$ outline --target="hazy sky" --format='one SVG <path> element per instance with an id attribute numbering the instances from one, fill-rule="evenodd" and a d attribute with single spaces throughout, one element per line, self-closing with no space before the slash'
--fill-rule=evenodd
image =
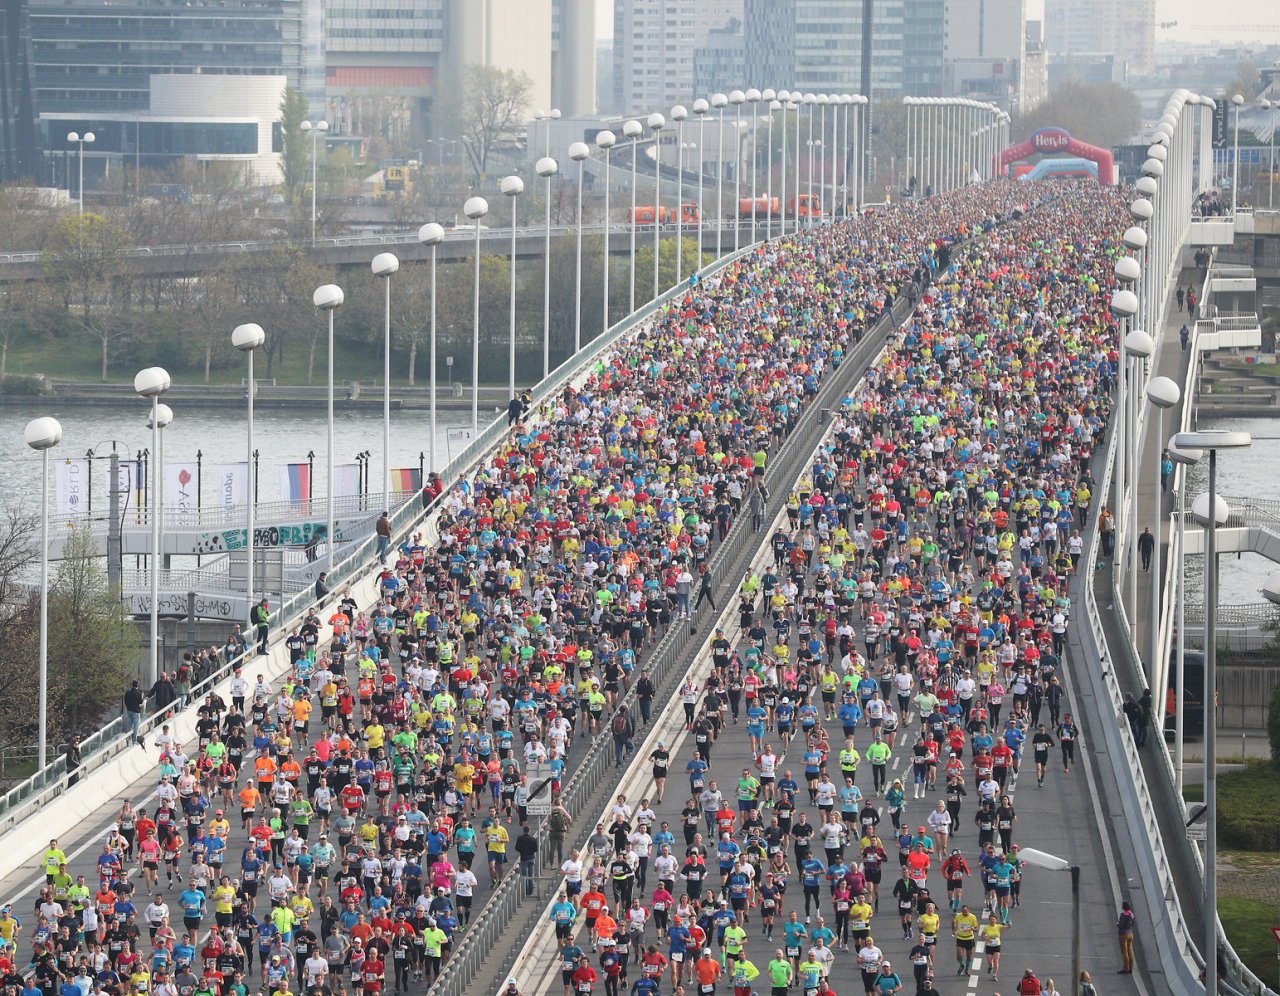
<path id="1" fill-rule="evenodd" d="M 1177 28 L 1157 30 L 1157 40 L 1214 40 L 1233 41 L 1245 38 L 1261 42 L 1280 41 L 1280 17 L 1276 16 L 1274 0 L 1221 0 L 1209 6 L 1201 0 L 1156 0 L 1157 22 L 1177 21 Z M 614 0 L 597 0 L 597 35 L 602 38 L 612 38 Z M 1028 15 L 1033 19 L 1043 11 L 1043 0 L 1028 0 Z M 1257 30 L 1256 25 L 1271 25 L 1269 33 Z M 1250 26 L 1245 30 L 1230 30 L 1235 25 Z M 1216 29 L 1210 25 L 1223 25 Z"/>

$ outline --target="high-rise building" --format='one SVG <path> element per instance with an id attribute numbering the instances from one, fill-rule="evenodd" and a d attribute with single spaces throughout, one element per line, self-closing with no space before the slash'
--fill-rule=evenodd
<path id="1" fill-rule="evenodd" d="M 32 77 L 31 35 L 27 0 L 0 0 L 0 179 L 9 180 L 36 176 L 38 168 L 38 147 Z"/>
<path id="2" fill-rule="evenodd" d="M 1126 75 L 1148 73 L 1155 67 L 1155 0 L 1045 0 L 1045 45 L 1051 67 L 1071 61 L 1073 57 L 1112 54 L 1122 66 Z"/>
<path id="3" fill-rule="evenodd" d="M 621 113 L 638 113 L 645 110 L 665 110 L 678 103 L 688 104 L 695 96 L 695 51 L 707 46 L 712 32 L 730 27 L 734 20 L 742 22 L 744 0 L 615 0 L 614 39 L 614 106 Z"/>
<path id="4" fill-rule="evenodd" d="M 863 5 L 861 0 L 833 3 L 828 0 L 745 0 L 745 67 L 750 85 L 782 87 L 810 92 L 858 92 L 861 88 Z M 873 96 L 938 95 L 945 89 L 943 57 L 944 25 L 943 0 L 872 0 L 871 79 Z"/>
<path id="5" fill-rule="evenodd" d="M 1028 110 L 1043 98 L 1044 59 L 1039 44 L 1039 22 L 1030 22 L 1035 28 L 1030 33 L 1026 13 L 1026 0 L 946 0 L 944 54 L 949 76 L 949 88 L 952 93 L 991 101 L 1006 109 Z"/>

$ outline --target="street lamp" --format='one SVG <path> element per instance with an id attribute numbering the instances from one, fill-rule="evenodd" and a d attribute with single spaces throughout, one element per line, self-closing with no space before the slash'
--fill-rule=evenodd
<path id="1" fill-rule="evenodd" d="M 637 185 L 638 138 L 643 132 L 643 127 L 638 120 L 630 119 L 623 124 L 623 135 L 631 139 L 631 211 L 629 280 L 629 314 L 635 312 L 635 280 Z"/>
<path id="2" fill-rule="evenodd" d="M 606 130 L 597 134 L 595 141 L 597 146 L 604 154 L 604 247 L 602 269 L 603 274 L 602 311 L 602 330 L 607 331 L 610 326 L 610 183 L 611 178 L 610 169 L 611 150 L 618 138 L 612 131 Z"/>
<path id="3" fill-rule="evenodd" d="M 1205 628 L 1204 641 L 1204 790 L 1203 797 L 1206 826 L 1204 864 L 1205 874 L 1204 917 L 1206 933 L 1204 951 L 1206 993 L 1216 993 L 1218 974 L 1217 956 L 1218 942 L 1217 893 L 1217 824 L 1216 774 L 1217 758 L 1216 664 L 1217 557 L 1216 535 L 1219 518 L 1225 504 L 1217 495 L 1217 450 L 1249 447 L 1252 441 L 1250 433 L 1237 431 L 1205 430 L 1177 433 L 1172 441 L 1177 448 L 1207 451 L 1209 456 L 1208 492 L 1203 503 L 1197 499 L 1203 519 L 1207 522 L 1204 566 Z"/>
<path id="4" fill-rule="evenodd" d="M 698 206 L 697 225 L 698 265 L 697 270 L 701 268 L 703 245 L 704 184 L 705 140 L 705 118 L 710 106 L 706 99 L 698 98 L 692 103 L 692 109 L 698 120 L 699 130 L 697 146 L 698 152 L 697 162 L 698 166 Z M 719 253 L 717 244 L 717 257 Z"/>
<path id="5" fill-rule="evenodd" d="M 1018 855 L 1021 861 L 1032 866 L 1055 872 L 1069 871 L 1071 876 L 1072 902 L 1072 986 L 1077 986 L 1080 975 L 1081 928 L 1080 923 L 1081 917 L 1080 866 L 1069 862 L 1061 857 L 1030 847 L 1019 848 Z"/>
<path id="6" fill-rule="evenodd" d="M 535 171 L 546 180 L 544 235 L 544 277 L 542 375 L 544 379 L 550 375 L 550 249 L 552 181 L 558 170 L 557 160 L 548 156 L 539 159 L 535 165 Z"/>
<path id="7" fill-rule="evenodd" d="M 1164 376 L 1155 376 L 1149 381 L 1147 387 L 1147 402 L 1153 406 L 1156 417 L 1156 433 L 1153 439 L 1154 475 L 1152 527 L 1155 531 L 1158 554 L 1162 519 L 1162 491 L 1160 483 L 1163 454 L 1161 445 L 1164 435 L 1164 411 L 1178 404 L 1181 399 L 1181 389 L 1172 379 Z M 1166 670 L 1164 663 L 1160 659 L 1158 637 L 1160 598 L 1159 564 L 1157 556 L 1150 572 L 1151 576 L 1148 673 L 1149 686 L 1158 693 L 1163 686 L 1162 677 Z"/>
<path id="8" fill-rule="evenodd" d="M 1177 543 L 1178 553 L 1175 600 L 1176 614 L 1175 624 L 1176 640 L 1175 753 L 1175 793 L 1179 800 L 1183 798 L 1184 737 L 1185 665 L 1185 637 L 1184 604 L 1186 595 L 1185 574 L 1185 522 L 1187 513 L 1185 499 L 1187 477 L 1184 473 L 1182 486 L 1178 489 L 1178 522 Z M 1203 456 L 1202 450 L 1181 449 L 1171 440 L 1167 448 L 1174 463 L 1187 467 L 1198 463 Z M 1160 726 L 1162 731 L 1165 706 L 1163 698 L 1159 706 L 1162 718 Z"/>
<path id="9" fill-rule="evenodd" d="M 159 497 L 163 472 L 158 460 L 160 419 L 159 414 L 159 397 L 170 389 L 172 382 L 168 372 L 159 366 L 144 369 L 135 375 L 134 384 L 136 393 L 151 400 L 152 453 L 158 458 L 151 460 L 150 502 L 151 506 L 151 563 L 150 594 L 151 598 L 149 671 L 147 684 L 150 688 L 159 677 L 158 645 L 158 563 L 160 539 L 160 518 L 162 513 Z"/>
<path id="10" fill-rule="evenodd" d="M 671 112 L 672 120 L 677 123 L 677 182 L 676 215 L 676 283 L 680 284 L 682 277 L 682 249 L 683 201 L 684 142 L 683 138 L 684 124 L 689 112 L 683 105 L 676 105 Z"/>
<path id="11" fill-rule="evenodd" d="M 584 172 L 584 164 L 590 153 L 589 147 L 582 141 L 571 144 L 568 151 L 570 159 L 578 163 L 577 202 L 577 230 L 575 284 L 575 313 L 574 356 L 581 349 L 582 285 L 583 200 Z"/>
<path id="12" fill-rule="evenodd" d="M 1260 103 L 1261 107 L 1268 112 L 1268 120 L 1270 127 L 1268 166 L 1269 187 L 1268 196 L 1268 209 L 1274 209 L 1274 182 L 1276 169 L 1275 154 L 1275 135 L 1276 127 L 1274 111 L 1280 108 L 1280 100 L 1273 101 L 1268 99 L 1263 99 Z"/>
<path id="13" fill-rule="evenodd" d="M 787 211 L 786 199 L 787 193 L 787 144 L 788 140 L 787 123 L 787 113 L 795 107 L 791 100 L 791 92 L 784 89 L 778 92 L 778 101 L 782 112 L 780 124 L 781 138 L 780 163 L 780 235 L 785 238 L 787 231 L 786 223 Z"/>
<path id="14" fill-rule="evenodd" d="M 549 156 L 551 145 L 551 127 L 553 121 L 558 121 L 562 115 L 561 109 L 553 108 L 546 114 L 546 130 L 544 150 L 544 155 Z"/>
<path id="15" fill-rule="evenodd" d="M 758 154 L 756 139 L 759 117 L 758 113 L 759 103 L 763 95 L 758 88 L 749 88 L 745 93 L 746 100 L 751 104 L 751 132 L 752 138 L 751 145 L 752 167 L 750 195 L 752 202 L 752 220 L 751 241 L 755 242 L 757 238 Z"/>
<path id="16" fill-rule="evenodd" d="M 436 279 L 437 269 L 437 252 L 439 244 L 444 240 L 445 232 L 442 226 L 436 223 L 422 225 L 418 232 L 419 242 L 431 249 L 430 274 L 431 298 L 430 325 L 430 387 L 429 392 L 430 426 L 429 454 L 431 471 L 435 472 L 438 468 L 436 460 L 436 431 L 437 347 L 436 343 L 437 321 Z"/>
<path id="17" fill-rule="evenodd" d="M 828 203 L 825 195 L 827 155 L 829 148 L 826 131 L 827 125 L 827 110 L 831 103 L 831 97 L 827 94 L 818 94 L 817 101 L 820 118 L 818 177 L 818 186 L 819 192 L 818 199 L 820 218 L 825 216 Z"/>
<path id="18" fill-rule="evenodd" d="M 256 476 L 253 458 L 254 446 L 254 397 L 255 389 L 254 366 L 254 352 L 265 343 L 265 332 L 259 324 L 248 323 L 237 326 L 232 333 L 232 343 L 236 349 L 247 354 L 247 419 L 246 462 L 248 481 L 246 507 L 246 574 L 247 582 L 246 619 L 251 626 L 254 601 L 254 548 L 255 542 L 254 527 Z M 311 483 L 309 479 L 308 484 L 310 498 Z"/>
<path id="19" fill-rule="evenodd" d="M 84 146 L 95 142 L 95 135 L 91 132 L 86 132 L 82 135 L 73 131 L 67 134 L 67 141 L 78 145 L 79 150 L 78 157 L 79 178 L 78 183 L 78 199 L 79 217 L 83 219 L 84 207 L 83 189 L 84 179 Z"/>
<path id="20" fill-rule="evenodd" d="M 1154 356 L 1155 344 L 1150 334 L 1140 329 L 1133 329 L 1124 337 L 1123 350 L 1130 362 L 1132 381 L 1130 386 L 1128 415 L 1129 423 L 1127 433 L 1130 441 L 1129 464 L 1129 533 L 1132 546 L 1129 567 L 1129 616 L 1131 633 L 1136 637 L 1137 587 L 1137 569 L 1133 561 L 1137 553 L 1138 521 L 1138 462 L 1142 441 L 1138 435 L 1138 412 L 1147 363 Z M 1134 646 L 1135 654 L 1138 650 L 1135 637 Z M 1157 435 L 1156 446 L 1161 441 Z"/>
<path id="21" fill-rule="evenodd" d="M 767 114 L 766 199 L 765 205 L 766 219 L 766 242 L 772 239 L 773 214 L 772 201 L 773 125 L 775 112 L 781 108 L 781 104 L 777 99 L 777 92 L 771 88 L 767 88 L 761 93 L 766 105 Z"/>
<path id="22" fill-rule="evenodd" d="M 371 263 L 371 268 L 374 276 L 381 279 L 384 284 L 384 350 L 383 461 L 383 482 L 384 508 L 390 508 L 390 420 L 391 398 L 390 382 L 391 374 L 391 317 L 390 306 L 391 282 L 390 277 L 399 269 L 399 259 L 394 253 L 384 252 L 375 256 Z"/>
<path id="23" fill-rule="evenodd" d="M 317 215 L 316 204 L 317 172 L 317 139 L 329 131 L 329 125 L 327 121 L 323 120 L 313 123 L 307 119 L 300 123 L 300 130 L 305 134 L 310 132 L 312 139 L 311 162 L 312 181 L 311 186 L 311 240 L 314 245 L 316 238 L 316 219 Z"/>
<path id="24" fill-rule="evenodd" d="M 319 310 L 327 313 L 328 336 L 327 347 L 328 376 L 327 381 L 327 440 L 326 463 L 326 497 L 327 515 L 325 539 L 326 543 L 327 570 L 331 573 L 333 569 L 335 540 L 334 497 L 334 313 L 344 302 L 345 296 L 341 288 L 334 284 L 323 284 L 313 292 L 313 306 Z"/>
<path id="25" fill-rule="evenodd" d="M 721 256 L 723 236 L 724 176 L 724 109 L 730 99 L 723 93 L 714 93 L 710 100 L 710 106 L 719 110 L 718 131 L 717 164 L 717 256 Z"/>
<path id="26" fill-rule="evenodd" d="M 480 294 L 480 243 L 481 219 L 485 217 L 489 210 L 488 202 L 482 197 L 474 196 L 467 199 L 464 204 L 464 214 L 471 221 L 474 231 L 473 329 L 472 358 L 472 441 L 478 440 L 478 409 L 480 314 L 479 306 Z"/>
<path id="27" fill-rule="evenodd" d="M 1244 101 L 1243 95 L 1237 93 L 1230 98 L 1235 109 L 1234 130 L 1234 145 L 1232 171 L 1232 196 L 1231 215 L 1234 222 L 1236 213 L 1237 203 L 1239 168 L 1239 131 L 1241 107 Z"/>
<path id="28" fill-rule="evenodd" d="M 49 491 L 48 480 L 49 450 L 62 440 L 63 434 L 61 424 L 53 417 L 39 417 L 29 422 L 24 431 L 24 440 L 29 447 L 41 452 L 41 501 L 39 666 L 38 715 L 39 740 L 38 747 L 38 767 L 42 770 L 47 762 L 47 744 L 48 740 L 47 719 L 48 622 L 48 547 Z"/>
<path id="29" fill-rule="evenodd" d="M 509 399 L 516 399 L 516 248 L 517 202 L 524 189 L 524 182 L 519 176 L 510 175 L 502 179 L 500 186 L 501 193 L 511 201 L 510 283 L 509 290 Z"/>
<path id="30" fill-rule="evenodd" d="M 661 133 L 666 123 L 665 117 L 660 112 L 652 112 L 647 119 L 647 124 L 654 136 L 655 158 L 654 162 L 655 170 L 654 242 L 654 284 L 653 299 L 657 299 L 659 292 L 660 234 L 661 224 Z"/>
<path id="31" fill-rule="evenodd" d="M 741 119 L 742 105 L 746 100 L 746 94 L 741 90 L 733 90 L 729 95 L 729 102 L 735 106 L 735 122 L 734 126 L 735 142 L 735 156 L 733 165 L 734 179 L 733 213 L 734 223 L 734 251 L 738 252 L 741 215 L 740 190 L 742 154 L 742 128 L 743 124 Z"/>

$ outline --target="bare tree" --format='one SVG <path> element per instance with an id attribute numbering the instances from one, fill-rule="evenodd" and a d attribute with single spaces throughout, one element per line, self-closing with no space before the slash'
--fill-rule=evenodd
<path id="1" fill-rule="evenodd" d="M 515 143 L 514 131 L 528 102 L 533 83 L 528 75 L 520 71 L 477 65 L 465 69 L 460 124 L 463 144 L 477 178 L 481 179 L 487 174 L 491 157 L 497 147 L 505 141 Z"/>

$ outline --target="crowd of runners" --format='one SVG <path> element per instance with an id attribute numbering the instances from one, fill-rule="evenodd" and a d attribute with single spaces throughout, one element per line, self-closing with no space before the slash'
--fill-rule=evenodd
<path id="1" fill-rule="evenodd" d="M 858 967 L 867 994 L 931 990 L 953 936 L 958 972 L 981 941 L 994 977 L 1020 880 L 1011 779 L 1029 750 L 1041 782 L 1058 763 L 1069 773 L 1079 733 L 1062 703 L 1061 652 L 1070 612 L 1065 579 L 1077 569 L 1091 497 L 1088 457 L 1106 419 L 1114 340 L 1105 293 L 1124 202 L 1107 188 L 1000 183 L 964 190 L 779 242 L 707 280 L 597 365 L 586 384 L 523 418 L 475 476 L 442 496 L 436 543 L 410 536 L 379 575 L 380 603 L 368 610 L 342 593 L 286 638 L 292 669 L 281 683 L 237 672 L 228 699 L 206 698 L 193 746 L 155 737 L 159 777 L 155 806 L 123 808 L 91 876 L 71 876 L 56 840 L 44 854 L 45 885 L 32 909 L 0 911 L 0 981 L 14 987 L 25 968 L 48 996 L 150 993 L 165 996 L 424 991 L 513 855 L 531 863 L 526 765 L 549 764 L 553 794 L 585 740 L 612 732 L 628 752 L 631 719 L 614 708 L 620 694 L 638 684 L 643 723 L 654 699 L 644 654 L 691 605 L 710 550 L 760 492 L 767 464 L 826 374 L 889 303 L 907 294 L 917 310 L 837 418 L 834 438 L 787 501 L 786 527 L 771 538 L 775 566 L 741 584 L 739 634 L 716 634 L 712 674 L 683 693 L 699 758 L 677 773 L 654 758 L 655 776 L 689 779 L 679 839 L 649 805 L 621 801 L 582 851 L 563 856 L 569 887 L 559 908 L 566 992 L 654 992 L 677 985 L 827 994 L 838 963 Z M 753 763 L 738 774 L 713 767 L 724 737 L 749 739 Z M 914 942 L 896 968 L 874 938 L 897 931 Z M 886 776 L 890 752 L 910 752 L 913 776 L 904 784 Z M 985 231 L 985 238 L 948 261 L 941 246 Z M 584 817 L 553 808 L 553 839 Z"/>

